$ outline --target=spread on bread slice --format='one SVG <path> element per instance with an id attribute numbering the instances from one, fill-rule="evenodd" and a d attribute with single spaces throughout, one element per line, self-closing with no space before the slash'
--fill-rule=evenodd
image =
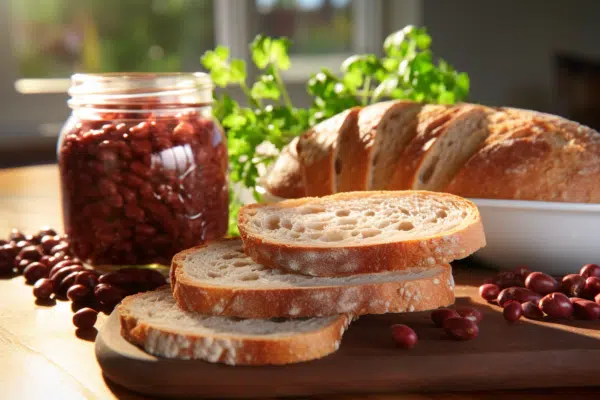
<path id="1" fill-rule="evenodd" d="M 351 319 L 349 315 L 339 315 L 291 320 L 242 319 L 205 315 L 184 311 L 178 307 L 168 287 L 142 293 L 125 298 L 116 310 L 120 318 L 121 332 L 126 340 L 141 347 L 148 353 L 165 358 L 196 359 L 232 365 L 277 365 L 301 362 L 321 358 L 336 351 Z"/>
<path id="2" fill-rule="evenodd" d="M 477 207 L 472 202 L 460 197 L 442 193 L 423 191 L 402 191 L 374 192 L 365 191 L 344 193 L 318 198 L 305 198 L 269 204 L 254 204 L 243 207 L 239 212 L 238 225 L 246 253 L 257 262 L 271 268 L 279 268 L 287 271 L 316 276 L 336 276 L 396 270 L 422 266 L 434 266 L 466 257 L 485 245 L 485 236 Z"/>

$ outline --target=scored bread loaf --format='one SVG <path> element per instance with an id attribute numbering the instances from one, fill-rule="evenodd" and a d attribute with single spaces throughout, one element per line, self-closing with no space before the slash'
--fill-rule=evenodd
<path id="1" fill-rule="evenodd" d="M 245 318 L 257 318 L 322 316 L 346 313 L 356 315 L 429 310 L 452 304 L 454 300 L 454 283 L 450 265 L 444 265 L 425 268 L 410 268 L 400 271 L 327 278 L 288 273 L 274 269 L 270 269 L 256 263 L 243 252 L 242 243 L 239 239 L 225 239 L 183 251 L 173 258 L 171 270 L 171 283 L 174 296 L 182 309 L 208 314 L 233 316 Z"/>
<path id="2" fill-rule="evenodd" d="M 382 178 L 380 163 L 387 163 L 391 161 L 380 155 L 382 145 L 391 148 L 400 148 L 410 139 L 402 130 L 394 128 L 401 128 L 417 113 L 421 106 L 417 103 L 410 101 L 387 101 L 362 108 L 358 114 L 357 129 L 350 130 L 344 135 L 339 135 L 337 146 L 337 152 L 335 164 L 337 191 L 342 192 L 365 190 L 372 187 L 375 176 L 379 185 Z M 376 175 L 373 170 L 378 166 Z"/>
<path id="3" fill-rule="evenodd" d="M 181 310 L 177 305 L 168 287 L 142 293 L 125 298 L 116 310 L 120 319 L 122 336 L 130 342 L 141 347 L 148 353 L 165 358 L 196 359 L 232 365 L 277 365 L 301 362 L 321 358 L 337 350 L 343 334 L 350 323 L 351 317 L 345 314 L 332 316 L 289 320 L 242 319 L 204 315 Z"/>
<path id="4" fill-rule="evenodd" d="M 298 157 L 297 147 L 299 139 L 297 136 L 287 145 L 283 149 L 271 169 L 277 173 L 269 173 L 264 181 L 265 189 L 273 195 L 281 197 L 299 198 L 305 196 L 305 192 L 303 179 L 300 161 Z"/>
<path id="5" fill-rule="evenodd" d="M 389 126 L 376 128 L 378 134 L 385 131 L 396 132 L 392 135 L 381 135 L 382 141 L 371 146 L 372 140 L 366 142 L 362 158 L 350 155 L 350 151 L 339 151 L 338 156 L 345 165 L 353 165 L 353 159 L 360 164 L 352 173 L 362 185 L 365 176 L 371 176 L 367 181 L 367 189 L 383 189 L 394 190 L 417 189 L 443 191 L 474 198 L 487 198 L 600 203 L 600 192 L 594 183 L 600 172 L 600 147 L 597 143 L 600 133 L 561 117 L 533 111 L 502 107 L 495 108 L 465 103 L 452 106 L 422 105 L 409 121 L 381 116 Z M 305 175 L 300 172 L 306 182 L 323 175 L 333 177 L 332 188 L 337 185 L 333 167 L 331 173 L 321 170 Z M 280 191 L 276 195 L 282 198 L 298 198 L 297 193 Z M 364 154 L 370 154 L 372 162 L 364 164 Z M 278 176 L 279 170 L 273 169 L 270 174 Z M 411 138 L 406 145 L 402 143 L 406 138 Z M 377 105 L 368 107 L 384 107 Z"/>
<path id="6" fill-rule="evenodd" d="M 374 192 L 365 191 L 344 193 L 316 198 L 305 198 L 268 204 L 253 204 L 242 207 L 238 216 L 238 225 L 246 254 L 259 263 L 269 267 L 314 276 L 337 276 L 384 271 L 400 270 L 417 266 L 433 266 L 466 257 L 485 245 L 485 236 L 477 207 L 468 200 L 453 195 L 423 191 L 402 191 Z"/>
<path id="7" fill-rule="evenodd" d="M 352 131 L 357 129 L 356 120 L 359 108 L 353 108 L 336 115 L 318 124 L 299 138 L 297 149 L 299 155 L 305 193 L 309 196 L 319 196 L 331 194 L 337 192 L 337 186 L 335 178 L 335 160 L 337 153 L 337 142 L 341 136 L 353 135 Z"/>

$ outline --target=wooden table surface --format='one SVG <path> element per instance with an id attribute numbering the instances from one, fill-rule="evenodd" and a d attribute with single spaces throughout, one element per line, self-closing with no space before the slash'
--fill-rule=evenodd
<path id="1" fill-rule="evenodd" d="M 109 399 L 114 398 L 137 399 L 141 397 L 104 379 L 94 354 L 94 333 L 78 337 L 71 322 L 72 313 L 69 303 L 61 301 L 52 306 L 37 305 L 29 287 L 24 282 L 22 277 L 0 279 L 0 399 L 45 399 L 49 398 L 74 399 Z M 10 229 L 14 227 L 30 232 L 45 225 L 62 229 L 58 187 L 58 175 L 56 165 L 45 166 L 0 170 L 0 237 L 7 235 Z M 523 399 L 596 398 L 599 388 L 565 388 L 543 390 L 475 392 L 396 394 L 361 396 L 327 396 L 328 399 L 342 400 L 360 398 L 374 400 L 411 399 L 502 399 L 509 396 L 513 399 Z M 99 328 L 107 316 L 101 315 L 96 326 Z"/>

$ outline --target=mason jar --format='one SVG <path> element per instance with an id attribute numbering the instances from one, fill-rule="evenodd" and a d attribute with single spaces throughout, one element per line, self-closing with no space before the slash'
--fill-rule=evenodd
<path id="1" fill-rule="evenodd" d="M 211 104 L 213 86 L 209 76 L 203 73 L 167 73 L 163 74 L 77 74 L 73 76 L 68 104 L 73 111 L 60 133 L 57 150 L 60 174 L 64 228 L 70 240 L 73 254 L 93 266 L 158 264 L 169 265 L 172 256 L 179 251 L 225 235 L 228 223 L 227 147 L 224 132 L 212 115 Z"/>

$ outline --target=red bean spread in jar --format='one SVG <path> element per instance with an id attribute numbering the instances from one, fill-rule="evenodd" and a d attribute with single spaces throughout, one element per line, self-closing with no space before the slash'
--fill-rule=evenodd
<path id="1" fill-rule="evenodd" d="M 93 265 L 168 264 L 175 253 L 208 240 L 222 237 L 226 233 L 228 216 L 227 153 L 224 133 L 211 114 L 212 85 L 207 74 L 134 74 L 74 75 L 70 92 L 73 114 L 64 126 L 58 145 L 58 156 L 61 180 L 65 232 L 69 235 L 74 255 Z"/>

